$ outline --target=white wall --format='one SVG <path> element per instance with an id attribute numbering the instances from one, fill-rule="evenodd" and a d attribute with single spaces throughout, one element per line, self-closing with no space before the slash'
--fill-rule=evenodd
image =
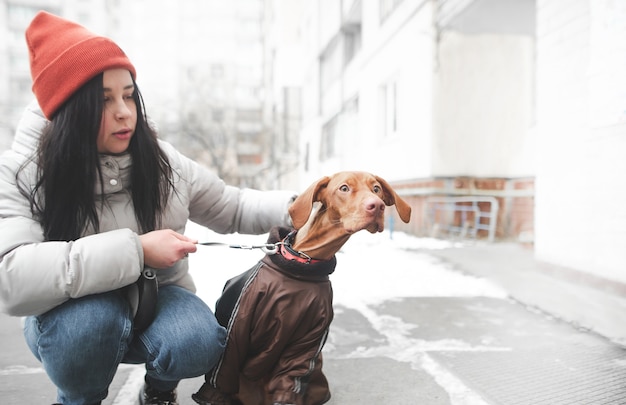
<path id="1" fill-rule="evenodd" d="M 517 35 L 489 34 L 463 34 L 453 31 L 444 31 L 440 37 L 435 79 L 435 99 L 433 161 L 433 173 L 438 176 L 521 177 L 534 175 L 534 138 L 531 130 L 533 123 L 534 46 L 532 37 Z"/>
<path id="2" fill-rule="evenodd" d="M 626 283 L 626 182 L 623 177 L 626 170 L 626 62 L 624 51 L 626 47 L 626 3 L 607 0 L 545 0 L 537 2 L 537 111 L 538 165 L 536 191 L 536 231 L 535 252 L 539 259 L 570 267 L 602 277 Z"/>

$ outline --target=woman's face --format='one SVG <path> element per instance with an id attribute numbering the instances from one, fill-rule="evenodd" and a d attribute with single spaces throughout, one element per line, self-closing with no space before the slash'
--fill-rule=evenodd
<path id="1" fill-rule="evenodd" d="M 130 141 L 134 133 L 137 120 L 137 110 L 133 95 L 135 89 L 130 72 L 124 69 L 113 69 L 104 71 L 103 75 L 104 101 L 104 106 L 102 120 L 97 140 L 98 153 L 109 154 L 119 154 L 124 152 L 128 149 Z"/>

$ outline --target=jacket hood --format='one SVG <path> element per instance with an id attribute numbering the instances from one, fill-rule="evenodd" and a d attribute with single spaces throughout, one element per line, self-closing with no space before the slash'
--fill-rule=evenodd
<path id="1" fill-rule="evenodd" d="M 25 112 L 22 116 L 19 123 L 11 146 L 12 150 L 21 155 L 28 157 L 33 156 L 36 151 L 39 142 L 40 136 L 44 128 L 48 125 L 49 121 L 44 116 L 39 106 L 36 101 L 32 101 L 27 107 Z"/>

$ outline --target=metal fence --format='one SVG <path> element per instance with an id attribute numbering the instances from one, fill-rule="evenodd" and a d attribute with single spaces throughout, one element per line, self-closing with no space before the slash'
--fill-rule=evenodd
<path id="1" fill-rule="evenodd" d="M 495 197 L 483 196 L 456 196 L 454 197 L 428 197 L 425 201 L 425 218 L 427 227 L 429 228 L 432 236 L 442 236 L 442 234 L 450 236 L 456 236 L 464 238 L 476 238 L 481 230 L 487 232 L 488 241 L 493 241 L 495 237 L 497 224 L 499 205 L 498 201 Z"/>

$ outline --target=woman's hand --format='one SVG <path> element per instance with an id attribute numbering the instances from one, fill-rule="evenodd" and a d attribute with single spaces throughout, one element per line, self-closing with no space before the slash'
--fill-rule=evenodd
<path id="1" fill-rule="evenodd" d="M 169 229 L 149 232 L 139 236 L 142 244 L 144 255 L 144 265 L 150 267 L 157 269 L 166 268 L 171 266 L 191 253 L 196 252 L 197 248 L 197 241 L 186 236 Z"/>

